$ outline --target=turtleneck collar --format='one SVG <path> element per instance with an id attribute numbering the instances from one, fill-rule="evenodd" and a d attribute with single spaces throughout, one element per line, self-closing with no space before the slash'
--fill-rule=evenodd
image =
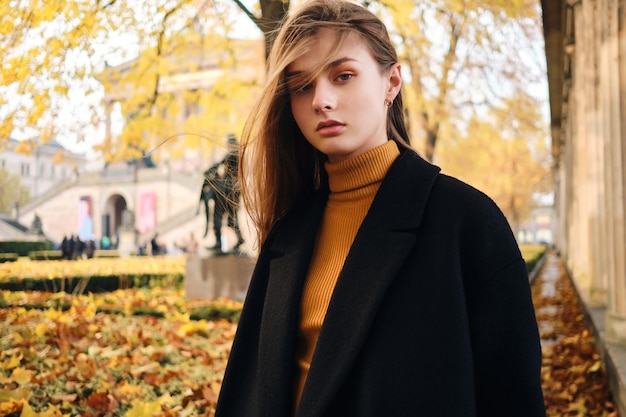
<path id="1" fill-rule="evenodd" d="M 329 188 L 331 193 L 329 198 L 333 199 L 334 194 L 336 199 L 338 195 L 346 193 L 355 195 L 344 196 L 350 200 L 354 198 L 371 196 L 375 193 L 390 167 L 400 153 L 396 142 L 389 139 L 386 143 L 355 157 L 336 163 L 325 162 L 325 169 L 328 174 Z"/>

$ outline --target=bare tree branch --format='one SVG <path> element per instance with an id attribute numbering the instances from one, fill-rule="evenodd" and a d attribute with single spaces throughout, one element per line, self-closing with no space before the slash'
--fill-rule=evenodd
<path id="1" fill-rule="evenodd" d="M 159 95 L 159 89 L 161 76 L 159 71 L 156 71 L 153 91 L 150 94 L 146 102 L 142 103 L 139 107 L 136 113 L 139 115 L 143 112 L 148 117 L 151 113 L 153 108 Z M 181 7 L 180 3 L 165 13 L 161 23 L 162 24 L 161 29 L 158 34 L 156 49 L 156 55 L 155 60 L 158 61 L 163 55 L 163 43 L 167 26 L 167 20 L 172 15 Z"/>
<path id="2" fill-rule="evenodd" d="M 258 17 L 253 14 L 240 0 L 233 0 L 233 1 L 246 15 L 258 28 L 262 30 L 261 26 L 259 24 Z"/>
<path id="3" fill-rule="evenodd" d="M 101 6 L 103 8 L 101 9 L 106 9 L 111 6 L 115 4 L 117 0 L 110 0 L 109 2 Z M 98 2 L 99 6 L 100 4 L 100 0 Z"/>

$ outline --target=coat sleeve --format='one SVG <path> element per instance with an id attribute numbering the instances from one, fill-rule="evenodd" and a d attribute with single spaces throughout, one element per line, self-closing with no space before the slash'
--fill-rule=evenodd
<path id="1" fill-rule="evenodd" d="M 509 264 L 488 281 L 470 302 L 470 323 L 476 384 L 477 415 L 482 417 L 509 416 L 546 416 L 540 380 L 541 354 L 538 331 L 529 288 L 525 263 L 520 259 Z"/>
<path id="2" fill-rule="evenodd" d="M 463 251 L 464 276 L 475 376 L 477 415 L 481 417 L 493 417 L 505 415 L 511 417 L 545 417 L 545 410 L 540 377 L 542 357 L 539 336 L 526 265 L 507 220 L 495 203 L 487 197 L 475 196 L 476 200 L 472 201 L 461 235 Z"/>
<path id="3" fill-rule="evenodd" d="M 539 335 L 531 294 L 527 270 L 514 235 L 504 214 L 490 197 L 472 187 L 441 173 L 431 193 L 425 219 L 429 226 L 438 232 L 433 236 L 440 236 L 439 250 L 449 257 L 449 264 L 459 263 L 458 267 L 464 292 L 465 312 L 469 333 L 474 382 L 473 386 L 477 417 L 542 417 L 546 415 L 541 385 L 541 367 L 542 359 Z"/>

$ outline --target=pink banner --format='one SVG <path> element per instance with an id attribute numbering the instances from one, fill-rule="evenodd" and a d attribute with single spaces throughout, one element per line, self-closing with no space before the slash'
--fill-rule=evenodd
<path id="1" fill-rule="evenodd" d="M 141 194 L 140 200 L 139 223 L 138 228 L 140 233 L 144 233 L 149 231 L 153 229 L 156 225 L 156 196 L 154 192 L 147 192 Z"/>
<path id="2" fill-rule="evenodd" d="M 94 238 L 93 233 L 92 200 L 90 196 L 81 196 L 79 201 L 78 210 L 78 231 L 77 233 L 81 240 L 86 241 Z"/>

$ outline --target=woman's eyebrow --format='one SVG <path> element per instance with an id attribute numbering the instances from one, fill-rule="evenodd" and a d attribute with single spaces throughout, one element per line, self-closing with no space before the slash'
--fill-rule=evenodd
<path id="1" fill-rule="evenodd" d="M 327 70 L 335 68 L 347 62 L 355 61 L 359 61 L 358 60 L 353 58 L 347 57 L 343 57 L 338 59 L 337 59 L 328 63 L 324 68 L 324 70 Z M 287 80 L 305 73 L 305 71 L 297 70 L 299 71 L 286 71 L 285 76 Z"/>
<path id="2" fill-rule="evenodd" d="M 285 78 L 288 80 L 294 77 L 301 75 L 304 71 L 286 71 L 285 74 Z"/>
<path id="3" fill-rule="evenodd" d="M 348 57 L 342 57 L 327 64 L 324 69 L 326 70 L 334 68 L 343 64 L 347 62 L 356 61 L 358 61 L 356 59 Z"/>

